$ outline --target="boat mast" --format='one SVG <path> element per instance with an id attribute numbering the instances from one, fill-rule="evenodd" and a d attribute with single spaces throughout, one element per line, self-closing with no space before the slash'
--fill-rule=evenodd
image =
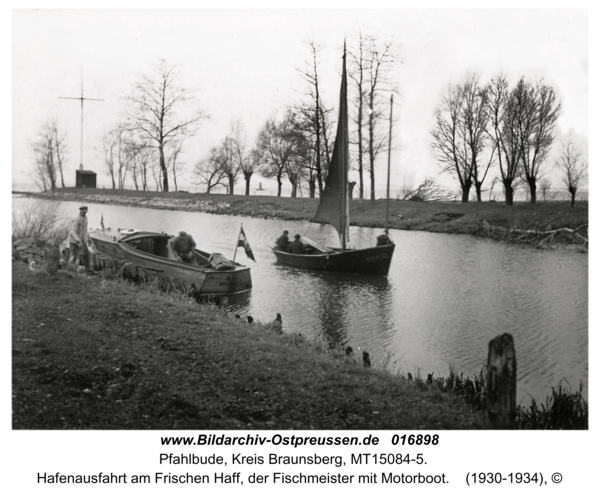
<path id="1" fill-rule="evenodd" d="M 349 158 L 348 141 L 348 124 L 347 101 L 347 86 L 346 63 L 346 42 L 344 39 L 343 66 L 340 105 L 340 121 L 339 125 L 342 126 L 342 138 L 340 154 L 341 174 L 340 188 L 341 214 L 341 224 L 342 228 L 341 239 L 341 247 L 344 252 L 348 242 L 349 209 L 348 186 L 348 162 Z"/>
<path id="2" fill-rule="evenodd" d="M 387 192 L 386 199 L 387 197 L 386 214 L 386 223 L 385 232 L 387 236 L 389 228 L 390 204 L 390 180 L 391 158 L 392 132 L 392 122 L 393 100 L 393 93 L 390 98 L 390 107 L 389 130 L 388 158 L 387 183 Z"/>

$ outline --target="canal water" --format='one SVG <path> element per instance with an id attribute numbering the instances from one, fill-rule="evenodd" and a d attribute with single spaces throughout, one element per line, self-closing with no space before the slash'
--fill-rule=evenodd
<path id="1" fill-rule="evenodd" d="M 192 233 L 200 249 L 222 254 L 251 267 L 253 290 L 243 297 L 230 299 L 228 311 L 266 322 L 274 320 L 277 313 L 282 313 L 284 332 L 302 333 L 305 337 L 324 339 L 333 345 L 352 346 L 358 356 L 363 349 L 369 353 L 374 367 L 425 378 L 430 372 L 436 377 L 448 375 L 450 367 L 472 378 L 486 364 L 489 340 L 505 332 L 514 335 L 518 368 L 518 401 L 528 406 L 530 396 L 542 402 L 558 384 L 569 385 L 574 391 L 582 381 L 587 396 L 588 370 L 588 255 L 566 250 L 538 250 L 466 236 L 391 230 L 396 248 L 389 275 L 385 277 L 317 273 L 278 265 L 269 247 L 284 229 L 336 246 L 337 235 L 330 226 L 311 225 L 307 222 L 274 220 L 129 207 L 89 204 L 89 228 L 99 228 L 102 216 L 106 227 L 154 230 L 176 234 L 180 229 Z M 351 227 L 351 240 L 357 248 L 372 246 L 380 230 Z M 248 260 L 242 248 L 234 252 L 241 223 L 257 261 Z M 39 200 L 13 197 L 13 212 L 26 208 Z M 64 216 L 75 217 L 78 204 L 63 202 Z"/>

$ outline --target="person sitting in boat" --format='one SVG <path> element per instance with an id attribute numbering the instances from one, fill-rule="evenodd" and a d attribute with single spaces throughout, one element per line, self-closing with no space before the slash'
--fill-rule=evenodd
<path id="1" fill-rule="evenodd" d="M 172 245 L 174 253 L 176 256 L 178 261 L 198 265 L 195 254 L 194 249 L 197 246 L 192 236 L 184 231 L 181 231 L 175 238 Z"/>
<path id="2" fill-rule="evenodd" d="M 295 234 L 294 238 L 295 238 L 293 242 L 290 243 L 289 248 L 291 253 L 294 254 L 305 254 L 306 250 L 301 240 L 301 238 L 300 234 Z"/>
<path id="3" fill-rule="evenodd" d="M 380 246 L 392 244 L 392 241 L 387 232 L 383 233 L 377 237 L 377 242 L 376 246 Z"/>
<path id="4" fill-rule="evenodd" d="M 276 240 L 276 247 L 279 251 L 288 252 L 289 252 L 289 247 L 290 243 L 288 235 L 289 234 L 288 230 L 284 230 L 282 235 Z"/>

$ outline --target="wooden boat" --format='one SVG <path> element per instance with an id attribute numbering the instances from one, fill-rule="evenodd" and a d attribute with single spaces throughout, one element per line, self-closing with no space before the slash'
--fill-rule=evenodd
<path id="1" fill-rule="evenodd" d="M 349 246 L 349 213 L 348 168 L 349 159 L 348 142 L 347 80 L 346 73 L 346 53 L 344 48 L 342 80 L 341 84 L 338 126 L 335 143 L 325 187 L 321 197 L 315 217 L 311 222 L 328 223 L 336 229 L 340 239 L 341 248 L 326 248 L 305 237 L 301 238 L 306 254 L 292 254 L 273 247 L 273 252 L 280 263 L 300 268 L 313 270 L 378 275 L 387 275 L 389 270 L 395 246 L 391 240 L 386 229 L 385 235 L 379 236 L 377 246 L 355 250 Z M 388 160 L 388 203 L 389 201 L 389 158 Z"/>
<path id="2" fill-rule="evenodd" d="M 93 244 L 91 251 L 98 256 L 131 263 L 136 269 L 145 275 L 152 276 L 191 286 L 198 295 L 211 295 L 234 294 L 250 290 L 252 286 L 250 268 L 229 260 L 217 253 L 210 254 L 195 248 L 195 252 L 199 265 L 181 262 L 177 260 L 172 248 L 174 236 L 164 233 L 130 230 L 103 230 L 90 231 L 89 236 Z"/>

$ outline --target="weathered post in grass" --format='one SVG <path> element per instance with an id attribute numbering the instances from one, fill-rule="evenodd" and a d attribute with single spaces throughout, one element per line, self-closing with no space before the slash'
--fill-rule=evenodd
<path id="1" fill-rule="evenodd" d="M 60 260 L 60 252 L 58 247 L 54 246 L 47 248 L 44 252 L 44 271 L 49 274 L 52 275 L 56 274 L 59 268 Z"/>
<path id="2" fill-rule="evenodd" d="M 516 413 L 516 382 L 517 368 L 513 337 L 506 333 L 495 338 L 489 342 L 489 347 L 487 369 L 487 415 L 496 429 L 511 429 L 515 427 Z"/>

